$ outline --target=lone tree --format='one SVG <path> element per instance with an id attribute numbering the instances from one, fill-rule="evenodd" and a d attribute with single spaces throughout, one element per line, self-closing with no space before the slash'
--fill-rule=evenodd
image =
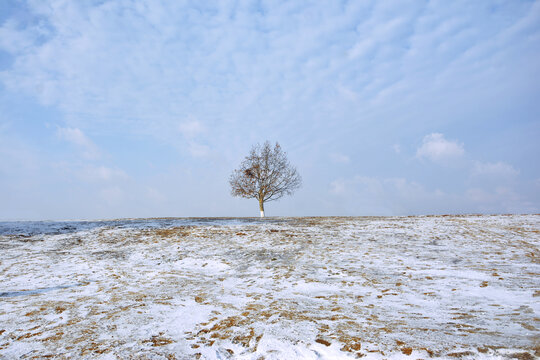
<path id="1" fill-rule="evenodd" d="M 262 146 L 258 144 L 252 147 L 249 155 L 245 157 L 238 169 L 234 170 L 230 177 L 231 193 L 233 196 L 237 196 L 245 198 L 256 198 L 259 202 L 260 216 L 264 218 L 264 203 L 268 201 L 277 200 L 286 195 L 290 195 L 301 186 L 301 178 L 297 171 L 289 162 L 285 153 L 277 142 L 273 148 L 267 140 Z"/>

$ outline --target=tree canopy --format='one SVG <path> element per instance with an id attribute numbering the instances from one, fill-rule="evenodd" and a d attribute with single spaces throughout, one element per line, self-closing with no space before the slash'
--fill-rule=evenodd
<path id="1" fill-rule="evenodd" d="M 253 146 L 248 156 L 243 160 L 238 169 L 235 169 L 230 177 L 231 195 L 246 198 L 253 198 L 258 199 L 262 218 L 264 215 L 264 203 L 270 201 L 277 200 L 286 195 L 291 195 L 301 186 L 302 180 L 296 169 L 289 162 L 285 153 L 277 142 L 273 148 L 267 140 L 262 146 L 259 144 Z"/>

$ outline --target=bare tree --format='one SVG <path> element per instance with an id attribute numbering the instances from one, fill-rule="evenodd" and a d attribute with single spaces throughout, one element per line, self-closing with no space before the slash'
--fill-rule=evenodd
<path id="1" fill-rule="evenodd" d="M 277 142 L 273 148 L 267 140 L 262 146 L 258 144 L 252 147 L 249 155 L 245 157 L 238 169 L 234 170 L 230 177 L 231 195 L 247 198 L 256 198 L 259 202 L 260 212 L 260 216 L 264 218 L 264 203 L 268 201 L 277 200 L 286 195 L 290 195 L 301 186 L 301 178 L 294 167 L 290 164 L 285 153 Z"/>

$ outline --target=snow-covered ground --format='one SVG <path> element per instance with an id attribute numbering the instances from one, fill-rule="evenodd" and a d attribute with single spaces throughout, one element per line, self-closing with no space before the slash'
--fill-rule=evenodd
<path id="1" fill-rule="evenodd" d="M 43 358 L 49 355 L 60 358 L 224 359 L 229 358 L 247 359 L 422 358 L 507 358 L 532 359 L 540 355 L 540 215 L 519 216 L 459 216 L 339 218 L 213 219 L 153 219 L 92 222 L 0 222 L 0 358 Z"/>

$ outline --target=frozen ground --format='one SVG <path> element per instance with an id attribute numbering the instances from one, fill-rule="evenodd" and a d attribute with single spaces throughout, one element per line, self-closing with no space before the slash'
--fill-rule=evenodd
<path id="1" fill-rule="evenodd" d="M 98 222 L 20 222 L 0 223 L 0 358 L 13 359 L 23 358 L 152 359 L 244 359 L 425 358 L 473 358 L 532 359 L 540 355 L 540 215 L 522 216 L 473 216 L 369 218 L 281 218 L 262 221 L 245 219 L 159 219 Z"/>

